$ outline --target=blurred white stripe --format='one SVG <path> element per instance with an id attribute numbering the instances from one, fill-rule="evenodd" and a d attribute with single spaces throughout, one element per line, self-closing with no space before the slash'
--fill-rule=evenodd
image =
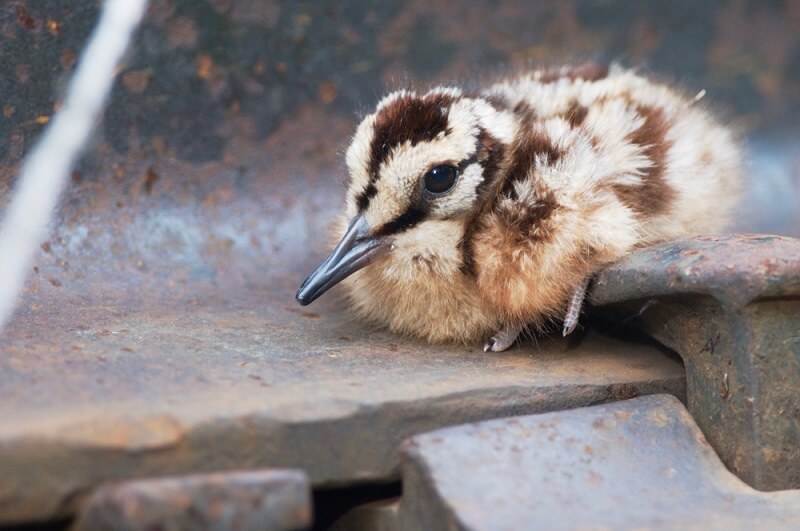
<path id="1" fill-rule="evenodd" d="M 68 178 L 71 169 L 88 138 L 104 105 L 114 79 L 116 67 L 126 49 L 132 34 L 143 16 L 148 0 L 106 0 L 99 22 L 90 39 L 71 81 L 61 110 L 57 113 L 25 160 L 0 233 L 0 331 L 10 317 L 31 266 L 35 251 L 45 237 L 48 223 Z"/>

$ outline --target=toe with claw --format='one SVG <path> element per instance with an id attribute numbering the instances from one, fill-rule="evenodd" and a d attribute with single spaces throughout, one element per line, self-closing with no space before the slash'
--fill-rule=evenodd
<path id="1" fill-rule="evenodd" d="M 501 352 L 506 350 L 513 345 L 522 330 L 522 327 L 517 325 L 508 325 L 490 338 L 484 346 L 484 352 Z"/>

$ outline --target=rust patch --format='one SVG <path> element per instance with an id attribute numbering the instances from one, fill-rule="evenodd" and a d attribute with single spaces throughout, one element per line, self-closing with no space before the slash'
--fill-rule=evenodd
<path id="1" fill-rule="evenodd" d="M 332 103 L 337 99 L 338 95 L 338 90 L 336 84 L 332 82 L 326 82 L 321 84 L 318 88 L 317 92 L 319 100 L 324 104 L 328 105 Z"/>
<path id="2" fill-rule="evenodd" d="M 72 69 L 77 61 L 77 56 L 75 52 L 72 48 L 68 47 L 64 48 L 60 57 L 60 63 L 62 67 L 66 70 Z"/>
<path id="3" fill-rule="evenodd" d="M 196 72 L 197 76 L 201 79 L 206 80 L 210 79 L 212 74 L 212 70 L 214 66 L 213 60 L 209 54 L 199 53 L 196 58 Z"/>
<path id="4" fill-rule="evenodd" d="M 124 74 L 122 78 L 123 85 L 132 93 L 137 94 L 144 92 L 148 85 L 152 72 L 148 70 L 140 70 L 138 71 L 131 71 Z"/>
<path id="5" fill-rule="evenodd" d="M 145 179 L 143 187 L 146 194 L 151 194 L 153 190 L 154 185 L 161 177 L 154 171 L 153 167 L 149 167 L 146 172 Z"/>
<path id="6" fill-rule="evenodd" d="M 191 18 L 184 16 L 178 16 L 169 22 L 168 26 L 169 30 L 167 33 L 168 40 L 170 45 L 175 48 L 193 48 L 197 45 L 198 39 L 198 30 L 194 22 Z"/>
<path id="7" fill-rule="evenodd" d="M 28 11 L 24 5 L 17 5 L 15 12 L 17 21 L 21 27 L 27 30 L 32 31 L 37 29 L 39 25 L 38 20 L 31 15 Z"/>
<path id="8" fill-rule="evenodd" d="M 140 419 L 106 418 L 96 418 L 84 423 L 79 423 L 68 427 L 62 435 L 66 441 L 74 445 L 113 450 L 143 451 L 164 449 L 176 446 L 182 441 L 185 435 L 183 425 L 171 416 L 167 415 L 156 415 Z"/>
<path id="9" fill-rule="evenodd" d="M 49 18 L 46 22 L 46 27 L 48 32 L 53 36 L 58 36 L 61 32 L 61 26 L 60 22 Z"/>

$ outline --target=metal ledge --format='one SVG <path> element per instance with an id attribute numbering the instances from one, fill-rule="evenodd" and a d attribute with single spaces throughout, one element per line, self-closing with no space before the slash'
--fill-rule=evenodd
<path id="1" fill-rule="evenodd" d="M 800 488 L 800 372 L 800 338 L 797 333 L 800 316 L 800 240 L 776 236 L 738 235 L 700 238 L 665 243 L 634 254 L 605 270 L 597 278 L 591 295 L 595 304 L 611 305 L 623 314 L 638 314 L 642 329 L 681 355 L 687 370 L 687 402 L 689 409 L 710 442 L 730 469 L 754 487 L 766 490 Z"/>
<path id="2" fill-rule="evenodd" d="M 674 397 L 648 396 L 590 408 L 489 421 L 440 430 L 411 438 L 404 447 L 403 496 L 401 500 L 359 507 L 338 520 L 336 529 L 429 530 L 463 530 L 480 531 L 526 529 L 720 529 L 794 529 L 800 526 L 800 491 L 765 493 L 750 488 L 726 470 L 684 407 Z"/>

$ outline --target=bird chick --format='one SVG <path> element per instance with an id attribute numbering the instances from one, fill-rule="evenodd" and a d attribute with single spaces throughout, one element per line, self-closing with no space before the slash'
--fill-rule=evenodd
<path id="1" fill-rule="evenodd" d="M 342 226 L 344 236 L 328 258 L 307 278 L 296 295 L 299 304 L 308 304 L 341 281 L 357 313 L 396 332 L 420 337 L 432 342 L 487 340 L 484 350 L 501 351 L 511 346 L 523 329 L 543 330 L 562 319 L 564 336 L 575 330 L 589 280 L 599 269 L 638 248 L 681 236 L 721 230 L 726 224 L 740 187 L 739 149 L 733 135 L 694 100 L 622 67 L 579 66 L 535 71 L 499 82 L 474 95 L 456 88 L 435 88 L 423 94 L 405 90 L 390 93 L 359 126 L 345 157 L 350 175 Z"/>

